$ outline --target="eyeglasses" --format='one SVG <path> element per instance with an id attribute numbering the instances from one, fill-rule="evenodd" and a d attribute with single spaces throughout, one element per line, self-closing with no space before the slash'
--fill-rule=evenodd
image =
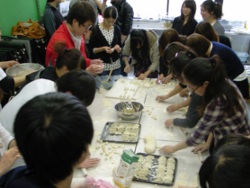
<path id="1" fill-rule="evenodd" d="M 83 28 L 87 31 L 92 29 L 92 25 L 88 26 L 84 26 L 83 24 Z"/>

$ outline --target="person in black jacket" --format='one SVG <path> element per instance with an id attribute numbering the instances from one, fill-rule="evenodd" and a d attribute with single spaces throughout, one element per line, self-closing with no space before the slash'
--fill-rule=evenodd
<path id="1" fill-rule="evenodd" d="M 88 49 L 89 49 L 90 58 L 99 59 L 103 60 L 104 67 L 103 72 L 100 74 L 104 75 L 108 75 L 112 70 L 112 75 L 118 75 L 120 74 L 120 70 L 121 64 L 120 64 L 121 42 L 121 32 L 120 28 L 116 25 L 114 25 L 118 16 L 118 13 L 116 8 L 112 6 L 110 6 L 105 9 L 103 13 L 103 18 L 104 18 L 103 22 L 95 26 L 90 38 L 89 43 Z"/>
<path id="2" fill-rule="evenodd" d="M 130 33 L 131 33 L 132 29 L 134 13 L 132 6 L 124 0 L 111 0 L 111 4 L 118 9 L 118 17 L 115 24 L 119 26 L 121 30 L 121 41 L 123 47 L 125 41 Z M 123 76 L 127 76 L 127 73 L 123 71 L 125 67 L 125 64 L 121 57 L 121 73 Z M 106 2 L 108 1 L 106 0 L 102 0 Z"/>
<path id="3" fill-rule="evenodd" d="M 173 22 L 172 28 L 176 29 L 180 35 L 184 35 L 188 36 L 192 34 L 194 31 L 197 24 L 197 22 L 194 18 L 196 11 L 196 4 L 194 0 L 185 0 L 182 5 L 181 12 L 181 16 L 175 18 Z"/>

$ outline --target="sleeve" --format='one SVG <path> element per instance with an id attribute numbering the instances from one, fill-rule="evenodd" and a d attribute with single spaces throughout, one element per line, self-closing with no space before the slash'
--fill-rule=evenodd
<path id="1" fill-rule="evenodd" d="M 203 97 L 199 96 L 195 94 L 191 94 L 191 100 L 187 111 L 186 118 L 175 118 L 173 122 L 174 125 L 177 126 L 185 128 L 191 128 L 195 127 L 195 126 L 201 117 L 198 111 L 198 107 L 202 104 L 203 100 Z"/>
<path id="2" fill-rule="evenodd" d="M 214 127 L 216 126 L 223 120 L 224 116 L 224 106 L 220 101 L 218 98 L 216 101 L 213 101 L 208 104 L 206 108 L 203 116 L 197 125 L 197 128 L 191 136 L 186 140 L 186 144 L 189 146 L 192 146 L 197 144 L 202 143 L 209 134 Z"/>
<path id="3" fill-rule="evenodd" d="M 122 55 L 125 56 L 130 56 L 131 55 L 130 42 L 130 34 L 125 42 L 124 46 L 122 50 Z"/>
<path id="4" fill-rule="evenodd" d="M 45 25 L 46 30 L 49 34 L 51 37 L 52 35 L 56 30 L 55 16 L 54 15 L 52 11 L 50 10 L 52 9 L 46 8 L 45 7 L 45 11 L 43 17 L 44 27 Z"/>
<path id="5" fill-rule="evenodd" d="M 158 43 L 157 40 L 151 48 L 152 53 L 150 58 L 152 63 L 150 67 L 148 68 L 151 69 L 153 71 L 157 70 L 159 66 L 160 57 Z"/>
<path id="6" fill-rule="evenodd" d="M 125 36 L 129 35 L 130 32 L 132 28 L 133 23 L 133 19 L 134 15 L 133 8 L 131 6 L 128 6 L 124 7 L 124 15 L 123 13 L 124 18 L 123 22 L 124 26 L 121 29 L 121 31 L 122 35 L 127 35 Z"/>

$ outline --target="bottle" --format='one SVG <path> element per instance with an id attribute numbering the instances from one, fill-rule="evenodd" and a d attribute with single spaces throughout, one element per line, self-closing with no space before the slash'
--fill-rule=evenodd
<path id="1" fill-rule="evenodd" d="M 117 186 L 120 188 L 127 188 L 131 187 L 131 184 L 134 176 L 135 170 L 137 166 L 137 161 L 138 163 L 139 157 L 131 150 L 124 150 L 122 155 L 121 158 L 119 166 L 113 170 L 113 180 L 116 186 Z"/>

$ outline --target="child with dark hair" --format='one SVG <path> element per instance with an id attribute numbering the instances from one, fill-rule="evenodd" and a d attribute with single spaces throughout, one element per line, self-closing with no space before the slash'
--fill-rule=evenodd
<path id="1" fill-rule="evenodd" d="M 28 84 L 10 101 L 8 103 L 0 112 L 0 122 L 9 132 L 13 134 L 14 117 L 15 117 L 18 111 L 24 103 L 36 96 L 51 92 L 62 92 L 66 93 L 68 92 L 75 96 L 80 100 L 81 100 L 84 105 L 88 106 L 93 102 L 96 90 L 96 84 L 95 80 L 93 76 L 87 72 L 82 70 L 74 70 L 65 74 L 58 79 L 56 83 L 50 80 L 44 79 L 38 79 Z M 79 167 L 85 168 L 97 166 L 99 162 L 99 159 L 93 158 L 88 158 L 86 162 Z"/>
<path id="2" fill-rule="evenodd" d="M 60 77 L 68 72 L 72 70 L 83 69 L 87 68 L 86 67 L 85 59 L 84 58 L 79 50 L 75 48 L 69 48 L 71 49 L 66 48 L 66 44 L 61 42 L 57 42 L 54 48 L 55 50 L 58 54 L 55 67 L 53 66 L 49 67 L 45 67 L 45 69 L 39 71 L 26 76 L 26 84 L 36 79 L 41 78 L 48 79 L 53 81 L 57 81 L 59 77 Z"/>
<path id="3" fill-rule="evenodd" d="M 205 160 L 202 165 L 199 171 L 199 180 L 201 188 L 248 188 L 250 184 L 249 173 L 250 175 L 250 160 L 249 162 L 250 154 L 250 150 L 249 146 L 241 145 L 227 145 L 220 148 L 214 153 Z"/>
<path id="4" fill-rule="evenodd" d="M 130 69 L 129 60 L 129 56 L 133 57 L 132 58 L 132 65 L 134 65 L 134 75 L 139 78 L 137 79 L 142 79 L 142 80 L 148 77 L 151 78 L 156 78 L 158 77 L 158 73 L 159 59 L 160 58 L 158 44 L 158 40 L 157 36 L 155 32 L 151 30 L 148 31 L 143 29 L 133 29 L 131 33 L 125 43 L 122 53 L 123 57 L 123 61 L 125 62 L 126 66 L 123 71 L 129 73 Z"/>
<path id="5" fill-rule="evenodd" d="M 25 161 L 27 166 L 17 167 L 0 178 L 0 183 L 1 187 L 11 188 L 18 187 L 44 187 L 48 188 L 61 187 L 70 187 L 74 170 L 89 154 L 89 146 L 92 140 L 94 132 L 92 120 L 86 108 L 81 101 L 69 94 L 61 93 L 49 93 L 47 94 L 38 96 L 25 103 L 20 109 L 15 119 L 14 130 L 17 145 Z"/>
<path id="6" fill-rule="evenodd" d="M 182 40 L 179 36 L 177 31 L 174 29 L 167 29 L 166 31 L 165 29 L 159 38 L 158 42 L 159 44 L 160 61 L 159 66 L 159 77 L 158 77 L 156 82 L 159 83 L 159 82 L 165 84 L 166 84 L 171 80 L 172 76 L 168 74 L 170 73 L 168 66 L 168 63 L 164 61 L 164 52 L 166 48 L 174 42 L 182 42 Z"/>
<path id="7" fill-rule="evenodd" d="M 208 148 L 212 144 L 216 145 L 219 139 L 228 134 L 236 134 L 249 135 L 250 133 L 249 121 L 245 102 L 237 87 L 228 79 L 227 79 L 223 64 L 218 56 L 214 56 L 210 58 L 195 58 L 184 67 L 183 74 L 184 80 L 189 90 L 203 97 L 203 103 L 200 109 L 201 119 L 196 125 L 197 129 L 193 133 L 187 140 L 174 146 L 165 146 L 160 150 L 164 153 L 173 153 L 184 148 L 202 143 L 209 136 L 207 144 Z"/>
<path id="8" fill-rule="evenodd" d="M 167 119 L 165 122 L 165 126 L 168 128 L 173 125 L 185 128 L 191 128 L 195 127 L 201 116 L 198 111 L 198 108 L 202 105 L 203 97 L 198 95 L 194 92 L 191 92 L 187 100 L 178 104 L 170 105 L 167 109 L 168 112 L 172 112 L 187 105 L 189 105 L 185 118 L 181 118 Z M 192 52 L 180 52 L 177 57 L 173 58 L 170 62 L 170 68 L 172 71 L 173 76 L 178 80 L 180 84 L 174 89 L 169 93 L 173 95 L 175 91 L 179 91 L 178 89 L 182 90 L 182 89 L 186 88 L 185 82 L 184 81 L 181 75 L 184 68 L 194 57 L 193 54 L 189 54 Z M 160 101 L 162 100 L 164 96 L 161 99 L 161 96 L 157 96 L 157 100 Z M 170 96 L 167 93 L 166 97 Z"/>

